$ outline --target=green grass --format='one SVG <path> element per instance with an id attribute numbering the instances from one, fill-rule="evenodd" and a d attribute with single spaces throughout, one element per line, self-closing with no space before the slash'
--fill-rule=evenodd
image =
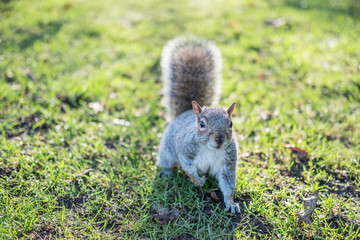
<path id="1" fill-rule="evenodd" d="M 357 0 L 337 1 L 254 0 L 232 1 L 116 1 L 50 0 L 28 1 L 6 0 L 0 2 L 0 239 L 37 238 L 167 239 L 192 236 L 200 239 L 249 238 L 308 239 L 349 239 L 360 238 L 360 41 L 360 4 Z M 184 173 L 175 170 L 171 179 L 157 179 L 158 170 L 155 165 L 160 137 L 165 127 L 165 109 L 160 105 L 161 89 L 159 60 L 163 45 L 175 36 L 193 34 L 216 41 L 224 58 L 222 106 L 227 106 L 234 100 L 240 103 L 234 112 L 234 125 L 239 142 L 239 162 L 235 200 L 240 203 L 242 214 L 235 216 L 225 213 L 222 204 L 210 203 L 209 192 L 218 191 L 216 180 L 210 178 L 203 188 L 195 187 Z M 310 226 L 298 222 L 296 213 L 303 209 L 302 199 L 318 189 L 321 193 Z M 178 210 L 180 216 L 176 221 L 161 225 L 153 220 L 152 207 L 154 203 L 161 207 Z M 286 144 L 306 149 L 310 156 L 308 160 L 300 161 L 292 158 Z M 277 27 L 271 26 L 271 19 L 285 18 L 285 24 Z M 92 102 L 100 103 L 104 108 L 97 111 L 90 107 Z M 116 125 L 113 119 L 122 119 L 124 124 Z"/>

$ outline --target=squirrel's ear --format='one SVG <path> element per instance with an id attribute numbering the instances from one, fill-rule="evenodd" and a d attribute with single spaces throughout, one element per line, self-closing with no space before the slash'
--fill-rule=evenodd
<path id="1" fill-rule="evenodd" d="M 227 111 L 229 115 L 230 117 L 235 107 L 236 102 L 233 102 L 231 106 L 227 109 Z"/>
<path id="2" fill-rule="evenodd" d="M 200 113 L 202 112 L 202 108 L 201 107 L 196 101 L 192 101 L 192 106 L 195 113 L 198 119 L 200 119 Z"/>

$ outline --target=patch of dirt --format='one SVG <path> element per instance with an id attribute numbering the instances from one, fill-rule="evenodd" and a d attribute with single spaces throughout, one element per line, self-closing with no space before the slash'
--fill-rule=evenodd
<path id="1" fill-rule="evenodd" d="M 106 224 L 105 228 L 103 228 L 104 224 L 102 223 L 97 225 L 100 230 L 108 233 L 111 232 L 119 232 L 119 230 L 121 227 L 121 222 L 110 221 Z M 123 212 L 122 215 L 125 216 L 126 216 L 126 212 Z"/>
<path id="2" fill-rule="evenodd" d="M 81 195 L 75 197 L 68 195 L 63 196 L 57 199 L 57 202 L 59 206 L 64 206 L 65 208 L 70 210 L 70 209 L 74 210 L 75 208 L 82 207 L 83 204 L 88 201 L 88 197 L 86 195 L 82 194 L 79 194 Z"/>
<path id="3" fill-rule="evenodd" d="M 322 166 L 317 165 L 318 168 L 322 170 L 324 170 L 329 174 L 331 175 L 336 179 L 343 182 L 352 181 L 353 181 L 357 178 L 353 174 L 348 172 L 346 169 L 341 169 L 343 168 L 338 167 L 335 169 L 332 168 L 332 166 L 326 165 L 320 165 Z"/>
<path id="4" fill-rule="evenodd" d="M 112 139 L 107 139 L 105 142 L 105 147 L 109 149 L 116 149 L 115 145 L 117 144 L 118 140 Z"/>
<path id="5" fill-rule="evenodd" d="M 295 159 L 294 158 L 291 162 L 291 164 L 290 169 L 280 169 L 280 171 L 283 176 L 294 177 L 295 177 L 297 181 L 304 181 L 303 177 L 301 176 L 305 166 L 305 169 L 309 167 L 308 162 L 308 160 L 304 161 L 298 161 Z"/>
<path id="6" fill-rule="evenodd" d="M 233 229 L 237 228 L 243 232 L 248 232 L 252 231 L 248 239 L 256 239 L 265 238 L 265 239 L 271 235 L 271 229 L 272 229 L 271 225 L 267 223 L 265 219 L 264 219 L 260 216 L 249 215 L 242 210 L 242 214 L 234 216 L 231 220 L 232 225 Z"/>
<path id="7" fill-rule="evenodd" d="M 347 220 L 347 219 L 338 215 L 335 215 L 328 219 L 326 219 L 326 220 L 329 226 L 333 229 L 338 229 L 338 233 L 341 234 L 348 232 L 346 231 L 348 230 L 343 231 L 345 225 L 348 226 L 352 223 L 349 223 Z M 353 226 L 354 228 L 355 233 L 360 227 L 358 224 L 354 224 Z M 325 223 L 321 224 L 325 227 Z"/>
<path id="8" fill-rule="evenodd" d="M 39 111 L 36 112 L 29 115 L 24 118 L 20 118 L 16 121 L 18 122 L 13 128 L 11 132 L 10 131 L 5 133 L 5 134 L 7 138 L 11 138 L 16 137 L 23 134 L 23 133 L 30 134 L 35 134 L 39 132 L 46 132 L 50 129 L 51 129 L 53 123 L 51 124 L 47 123 L 46 121 L 43 117 Z M 45 120 L 45 121 L 41 122 L 42 120 Z M 42 123 L 40 125 L 39 122 Z M 38 125 L 35 127 L 33 126 Z"/>
<path id="9" fill-rule="evenodd" d="M 142 200 L 138 193 L 129 190 L 125 193 L 115 192 L 112 190 L 107 190 L 107 196 L 106 200 L 113 203 L 111 204 L 106 204 L 96 201 L 96 197 L 90 193 L 88 194 L 82 193 L 76 196 L 69 194 L 64 195 L 57 198 L 57 203 L 58 207 L 53 211 L 61 211 L 62 207 L 76 213 L 79 218 L 93 219 L 96 226 L 99 231 L 109 233 L 117 233 L 130 230 L 128 226 L 123 224 L 125 219 L 130 219 L 134 220 L 138 215 L 138 210 L 144 207 Z M 124 198 L 135 200 L 135 203 L 126 206 L 123 204 Z M 87 206 L 91 201 L 91 208 Z M 93 207 L 95 203 L 98 207 Z M 106 220 L 106 225 L 103 224 Z"/>
<path id="10" fill-rule="evenodd" d="M 156 223 L 162 225 L 170 223 L 173 223 L 179 216 L 179 211 L 176 209 L 170 209 L 161 207 L 161 204 L 159 207 L 157 204 L 153 204 L 152 207 L 153 212 L 153 216 L 152 220 Z"/>
<path id="11" fill-rule="evenodd" d="M 242 154 L 242 156 L 240 156 L 241 161 L 243 161 L 248 162 L 256 166 L 256 167 L 267 168 L 268 164 L 268 156 L 264 153 L 260 151 L 261 152 L 254 152 Z"/>
<path id="12" fill-rule="evenodd" d="M 217 206 L 214 206 L 220 203 L 220 209 L 223 210 L 225 209 L 225 205 L 223 203 L 223 195 L 221 191 L 219 190 L 216 191 L 212 192 L 206 192 L 203 194 L 201 199 L 204 201 L 203 210 L 207 215 L 211 215 L 213 211 L 213 209 Z M 214 195 L 216 195 L 216 198 L 214 198 Z"/>
<path id="13" fill-rule="evenodd" d="M 335 135 L 327 134 L 325 134 L 324 137 L 325 137 L 327 141 L 333 141 L 337 139 L 339 139 L 342 144 L 347 148 L 352 148 L 357 145 L 348 138 L 349 137 Z M 348 130 L 350 132 L 354 130 L 352 129 L 345 129 Z"/>
<path id="14" fill-rule="evenodd" d="M 310 159 L 308 154 L 305 150 L 295 147 L 287 147 L 287 146 L 284 148 L 291 150 L 291 156 L 290 169 L 282 169 L 280 170 L 282 175 L 292 177 L 296 177 L 297 180 L 299 180 L 303 181 L 302 172 L 309 167 L 308 163 Z M 316 161 L 315 157 L 312 161 Z"/>
<path id="15" fill-rule="evenodd" d="M 183 235 L 170 239 L 173 240 L 197 240 L 199 239 L 189 234 L 183 233 L 185 234 L 181 234 Z"/>
<path id="16" fill-rule="evenodd" d="M 325 190 L 328 189 L 328 193 L 332 193 L 347 199 L 351 197 L 353 201 L 360 201 L 360 188 L 355 185 L 352 181 L 354 181 L 356 176 L 354 176 L 345 169 L 338 168 L 334 169 L 330 166 L 326 165 L 319 165 L 318 163 L 324 160 L 320 157 L 315 157 L 311 158 L 305 151 L 301 149 L 296 148 L 294 149 L 290 149 L 292 158 L 290 165 L 290 170 L 285 166 L 280 169 L 280 173 L 284 176 L 293 177 L 298 181 L 305 182 L 302 174 L 304 170 L 309 169 L 309 161 L 316 165 L 318 169 L 324 170 L 335 179 L 331 181 L 325 181 L 327 180 L 320 181 L 320 186 L 326 186 Z M 266 154 L 262 152 L 256 152 L 254 153 L 249 153 L 243 156 L 242 155 L 242 160 L 246 161 L 259 167 L 267 168 L 267 160 L 268 158 Z M 282 151 L 280 152 L 276 150 L 273 154 L 273 158 L 277 164 L 284 165 L 284 156 Z M 279 190 L 285 186 L 281 183 L 275 184 L 270 188 L 274 189 Z M 287 186 L 289 191 L 296 195 L 296 187 Z M 272 190 L 270 189 L 266 191 L 272 194 Z"/>
<path id="17" fill-rule="evenodd" d="M 26 234 L 30 239 L 35 240 L 42 240 L 57 239 L 63 237 L 63 234 L 60 233 L 60 230 L 59 232 L 51 226 L 47 226 L 37 231 L 34 230 Z"/>
<path id="18" fill-rule="evenodd" d="M 221 191 L 219 190 L 211 192 L 205 192 L 202 197 L 202 200 L 204 200 L 209 203 L 218 203 L 223 201 L 223 195 Z"/>
<path id="19" fill-rule="evenodd" d="M 232 224 L 227 228 L 227 232 L 232 232 L 237 228 L 243 231 L 252 229 L 252 233 L 249 239 L 264 237 L 270 235 L 271 225 L 266 223 L 265 219 L 258 216 L 248 216 L 248 214 L 244 212 L 245 204 L 249 207 L 251 200 L 251 196 L 241 196 L 241 199 L 234 199 L 235 202 L 239 203 L 240 209 L 241 209 L 241 213 L 229 217 Z M 206 201 L 204 208 L 204 210 L 207 215 L 211 215 L 214 208 L 216 204 L 220 203 L 220 208 L 223 212 L 225 209 L 225 205 L 223 202 L 223 196 L 222 191 L 218 190 L 213 192 L 208 192 L 203 195 L 202 199 Z"/>
<path id="20" fill-rule="evenodd" d="M 321 183 L 324 185 L 326 185 L 330 193 L 333 193 L 341 196 L 347 199 L 351 197 L 354 200 L 358 199 L 360 202 L 360 188 L 350 182 L 345 182 L 345 183 L 337 181 L 330 181 L 326 183 L 324 182 Z"/>
<path id="21" fill-rule="evenodd" d="M 5 178 L 10 176 L 13 171 L 17 169 L 13 168 L 0 167 L 0 178 L 4 178 L 5 180 Z"/>
<path id="22" fill-rule="evenodd" d="M 355 83 L 354 81 L 348 84 L 350 85 L 347 90 L 340 87 L 335 87 L 330 89 L 328 86 L 322 86 L 322 95 L 328 98 L 335 98 L 339 96 L 343 96 L 344 97 L 348 100 L 352 101 L 354 100 L 360 102 L 360 97 L 356 90 L 348 90 L 350 89 L 354 89 L 350 86 L 353 85 L 357 88 L 358 88 L 358 83 Z"/>

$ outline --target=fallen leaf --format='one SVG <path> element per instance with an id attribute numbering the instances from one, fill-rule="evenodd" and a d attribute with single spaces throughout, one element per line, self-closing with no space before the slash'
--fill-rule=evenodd
<path id="1" fill-rule="evenodd" d="M 83 171 L 75 174 L 74 173 L 74 177 L 79 177 L 84 175 L 95 170 L 92 169 L 87 169 Z"/>
<path id="2" fill-rule="evenodd" d="M 179 216 L 179 212 L 175 209 L 168 210 L 170 209 L 166 208 L 160 208 L 156 205 L 158 204 L 153 204 L 152 209 L 153 207 L 153 220 L 155 223 L 157 218 L 158 223 L 162 225 L 167 224 L 172 221 L 176 220 Z"/>
<path id="3" fill-rule="evenodd" d="M 308 224 L 310 224 L 311 223 L 310 218 L 311 215 L 314 210 L 315 210 L 317 201 L 319 197 L 319 191 L 315 191 L 313 196 L 309 197 L 304 199 L 304 210 L 303 210 L 296 215 L 299 215 L 299 221 L 302 221 Z"/>
<path id="4" fill-rule="evenodd" d="M 266 80 L 271 74 L 271 71 L 267 70 L 264 70 L 258 73 L 258 79 L 262 80 Z"/>
<path id="5" fill-rule="evenodd" d="M 217 196 L 216 192 L 211 192 L 210 195 L 212 199 L 216 202 L 220 202 L 221 201 L 219 197 Z"/>
<path id="6" fill-rule="evenodd" d="M 297 147 L 285 146 L 285 149 L 290 149 L 291 151 L 291 158 L 294 154 L 295 156 L 299 161 L 303 161 L 308 159 L 309 157 L 308 152 L 304 150 Z"/>
<path id="7" fill-rule="evenodd" d="M 102 112 L 104 109 L 103 105 L 99 102 L 90 102 L 88 105 L 88 107 L 92 108 L 96 113 Z"/>

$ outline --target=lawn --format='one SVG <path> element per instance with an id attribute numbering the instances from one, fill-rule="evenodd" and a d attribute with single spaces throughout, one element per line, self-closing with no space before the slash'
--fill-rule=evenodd
<path id="1" fill-rule="evenodd" d="M 30 238 L 35 239 L 63 238 L 70 239 L 229 239 L 233 238 L 282 239 L 360 239 L 360 2 L 356 0 L 334 1 L 275 0 L 177 1 L 143 0 L 124 1 L 108 0 L 96 1 L 74 0 L 1 0 L 0 5 L 0 239 Z M 215 41 L 223 56 L 223 80 L 221 106 L 228 106 L 234 101 L 239 102 L 233 114 L 233 121 L 239 143 L 239 154 L 235 198 L 241 207 L 241 213 L 235 216 L 225 212 L 216 180 L 210 178 L 202 188 L 196 187 L 181 170 L 174 170 L 172 178 L 159 178 L 156 163 L 161 135 L 166 125 L 166 110 L 161 104 L 161 81 L 160 54 L 167 41 L 177 36 L 192 34 Z M 298 220 L 305 198 L 313 196 L 317 190 L 319 197 L 309 224 Z M 165 215 L 167 210 L 177 216 Z"/>

